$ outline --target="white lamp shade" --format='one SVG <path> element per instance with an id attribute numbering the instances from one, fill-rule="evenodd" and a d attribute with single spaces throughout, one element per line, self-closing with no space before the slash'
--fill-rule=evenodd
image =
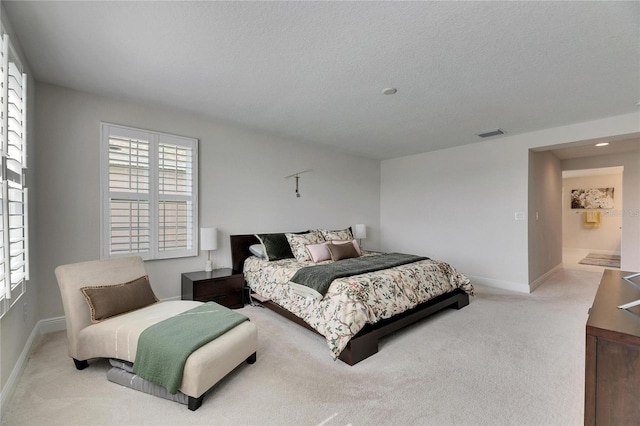
<path id="1" fill-rule="evenodd" d="M 200 246 L 202 250 L 217 250 L 217 228 L 201 228 L 200 239 Z"/>
<path id="2" fill-rule="evenodd" d="M 355 225 L 354 234 L 354 238 L 358 239 L 362 239 L 366 238 L 366 225 L 364 224 L 357 224 Z"/>

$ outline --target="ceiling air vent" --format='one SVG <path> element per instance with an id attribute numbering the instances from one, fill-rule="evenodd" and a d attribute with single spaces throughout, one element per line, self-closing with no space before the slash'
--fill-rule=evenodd
<path id="1" fill-rule="evenodd" d="M 477 134 L 478 137 L 484 138 L 496 136 L 505 134 L 505 132 L 501 129 L 497 128 L 499 129 L 496 129 Z"/>

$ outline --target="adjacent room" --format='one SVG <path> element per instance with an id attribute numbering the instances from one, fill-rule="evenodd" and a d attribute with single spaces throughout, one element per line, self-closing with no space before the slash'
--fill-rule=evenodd
<path id="1" fill-rule="evenodd" d="M 623 279 L 640 269 L 640 2 L 275 1 L 4 1 L 0 3 L 2 130 L 2 190 L 0 203 L 0 378 L 2 424 L 319 424 L 504 424 L 552 425 L 622 423 L 640 413 L 627 392 L 606 399 L 594 389 L 632 382 L 640 376 L 639 361 L 609 361 L 597 345 L 600 312 L 625 316 L 640 348 L 640 307 L 616 308 L 640 296 L 638 279 Z M 171 387 L 147 379 L 136 356 L 139 335 L 158 324 L 213 306 L 237 321 L 194 350 Z M 104 313 L 127 298 L 114 291 L 125 283 L 147 299 L 140 304 Z M 363 262 L 348 274 L 338 271 L 319 283 L 320 266 Z M 593 373 L 596 365 L 624 365 L 627 371 L 616 380 Z M 617 304 L 600 305 L 612 286 L 622 286 Z M 301 285 L 298 277 L 303 269 L 314 283 Z M 189 327 L 177 323 L 176 342 Z"/>

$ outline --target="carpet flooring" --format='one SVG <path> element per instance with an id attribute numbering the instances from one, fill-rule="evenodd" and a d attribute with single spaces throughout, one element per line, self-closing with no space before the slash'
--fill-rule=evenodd
<path id="1" fill-rule="evenodd" d="M 384 338 L 377 354 L 352 367 L 330 358 L 328 348 L 323 338 L 265 309 L 247 306 L 240 310 L 255 322 L 259 331 L 258 361 L 252 365 L 243 364 L 215 387 L 197 411 L 191 412 L 183 405 L 122 387 L 106 380 L 108 361 L 95 360 L 83 371 L 76 370 L 66 351 L 66 336 L 64 331 L 43 335 L 32 352 L 2 420 L 3 425 L 349 425 L 583 425 L 585 328 L 588 310 L 595 296 L 601 273 L 566 269 L 556 274 L 529 295 L 479 286 L 469 305 L 461 310 L 447 310 Z"/>
<path id="2" fill-rule="evenodd" d="M 593 265 L 614 268 L 620 268 L 621 261 L 621 257 L 618 255 L 610 255 L 593 253 L 589 253 L 586 257 L 579 261 L 580 264 Z"/>

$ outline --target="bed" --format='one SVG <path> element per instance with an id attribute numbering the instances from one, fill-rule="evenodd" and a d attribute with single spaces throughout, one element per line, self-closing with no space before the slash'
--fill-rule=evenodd
<path id="1" fill-rule="evenodd" d="M 338 278 L 332 281 L 325 294 L 319 294 L 314 290 L 290 281 L 300 268 L 342 262 L 346 260 L 301 261 L 293 258 L 270 260 L 257 258 L 249 249 L 263 242 L 254 234 L 230 235 L 234 273 L 243 273 L 248 286 L 265 307 L 325 337 L 332 357 L 353 365 L 378 352 L 378 342 L 380 338 L 437 312 L 449 308 L 460 309 L 469 304 L 469 295 L 473 295 L 473 287 L 468 278 L 447 263 L 426 258 L 380 271 Z M 361 252 L 363 259 L 366 255 L 371 259 L 382 254 L 374 252 Z"/>

